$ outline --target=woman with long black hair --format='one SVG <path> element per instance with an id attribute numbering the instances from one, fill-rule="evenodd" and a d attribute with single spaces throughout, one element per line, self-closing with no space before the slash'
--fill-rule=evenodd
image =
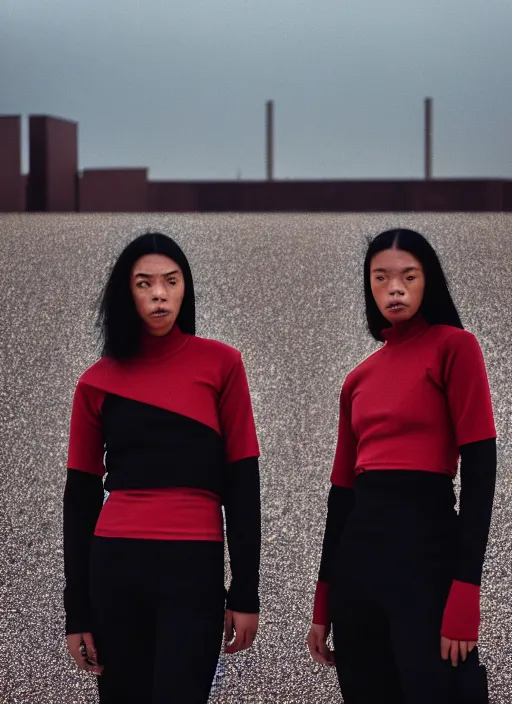
<path id="1" fill-rule="evenodd" d="M 139 237 L 125 248 L 112 270 L 102 298 L 98 322 L 103 336 L 103 357 L 80 377 L 73 400 L 64 506 L 65 608 L 68 649 L 80 668 L 97 673 L 101 704 L 185 704 L 206 704 L 225 632 L 227 653 L 249 648 L 257 632 L 259 607 L 260 509 L 258 446 L 248 385 L 240 353 L 227 345 L 195 336 L 195 299 L 191 271 L 184 253 L 172 239 L 157 232 Z M 232 577 L 227 594 L 224 585 L 223 505 Z M 104 504 L 104 485 L 109 497 Z"/>
<path id="2" fill-rule="evenodd" d="M 319 663 L 335 665 L 345 704 L 373 704 L 380 701 L 398 704 L 446 704 L 487 701 L 485 671 L 478 663 L 477 644 L 480 616 L 480 585 L 491 517 L 496 473 L 496 435 L 486 369 L 478 342 L 462 325 L 436 253 L 424 237 L 414 231 L 400 229 L 383 232 L 370 243 L 364 265 L 364 286 L 368 327 L 375 340 L 386 343 L 346 377 L 341 393 L 338 437 L 312 625 L 307 641 L 313 658 Z M 460 510 L 456 514 L 453 482 L 461 457 Z M 326 644 L 332 623 L 334 653 Z"/>

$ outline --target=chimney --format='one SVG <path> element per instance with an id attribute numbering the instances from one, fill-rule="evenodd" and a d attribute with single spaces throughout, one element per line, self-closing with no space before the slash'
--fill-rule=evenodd
<path id="1" fill-rule="evenodd" d="M 266 102 L 266 172 L 268 181 L 272 181 L 274 177 L 274 106 L 274 102 L 271 100 Z"/>
<path id="2" fill-rule="evenodd" d="M 433 101 L 430 97 L 425 99 L 425 179 L 428 180 L 432 178 L 432 105 Z"/>

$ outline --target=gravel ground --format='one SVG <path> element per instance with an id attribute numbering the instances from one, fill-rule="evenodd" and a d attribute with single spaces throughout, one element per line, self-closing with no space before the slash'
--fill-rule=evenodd
<path id="1" fill-rule="evenodd" d="M 230 343 L 242 350 L 250 382 L 260 443 L 263 490 L 262 613 L 260 634 L 252 651 L 221 660 L 211 701 L 220 704 L 324 704 L 341 701 L 333 671 L 318 668 L 309 659 L 305 645 L 323 530 L 329 474 L 335 442 L 338 392 L 347 372 L 376 347 L 364 329 L 362 301 L 362 264 L 366 237 L 394 225 L 412 226 L 429 236 L 441 256 L 465 325 L 479 337 L 486 359 L 492 388 L 499 439 L 499 477 L 482 593 L 481 655 L 489 667 L 493 704 L 512 702 L 511 600 L 512 482 L 508 469 L 512 453 L 510 444 L 512 340 L 511 245 L 512 214 L 187 215 L 22 215 L 0 216 L 0 251 L 2 295 L 0 353 L 1 502 L 0 507 L 0 699 L 1 703 L 70 704 L 96 701 L 93 678 L 77 673 L 65 651 L 63 631 L 61 509 L 70 407 L 75 383 L 81 372 L 97 359 L 98 349 L 93 326 L 95 303 L 109 267 L 126 242 L 150 228 L 175 236 L 189 255 L 197 289 L 198 334 Z"/>

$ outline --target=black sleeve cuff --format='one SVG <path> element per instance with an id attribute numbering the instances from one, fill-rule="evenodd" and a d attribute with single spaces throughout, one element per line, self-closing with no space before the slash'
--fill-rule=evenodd
<path id="1" fill-rule="evenodd" d="M 90 604 L 89 594 L 88 591 L 72 591 L 66 586 L 64 590 L 65 628 L 66 635 L 78 633 L 88 633 L 93 631 L 93 619 Z"/>
<path id="2" fill-rule="evenodd" d="M 259 613 L 260 605 L 258 594 L 261 540 L 261 516 L 259 466 L 258 458 L 250 457 L 230 464 L 227 468 L 226 484 L 223 499 L 226 524 L 226 532 L 232 577 L 231 584 L 227 594 L 227 609 L 244 613 Z"/>
<path id="3" fill-rule="evenodd" d="M 253 585 L 252 589 L 248 584 L 239 589 L 232 579 L 230 587 L 227 593 L 226 604 L 226 608 L 239 613 L 260 613 L 260 603 L 258 593 L 258 585 Z"/>

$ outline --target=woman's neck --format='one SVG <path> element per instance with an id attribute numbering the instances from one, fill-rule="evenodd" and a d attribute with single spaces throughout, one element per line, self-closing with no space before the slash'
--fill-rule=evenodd
<path id="1" fill-rule="evenodd" d="M 407 320 L 398 322 L 387 328 L 383 329 L 381 333 L 386 345 L 394 345 L 417 336 L 426 330 L 429 326 L 419 312 L 414 316 Z"/>

